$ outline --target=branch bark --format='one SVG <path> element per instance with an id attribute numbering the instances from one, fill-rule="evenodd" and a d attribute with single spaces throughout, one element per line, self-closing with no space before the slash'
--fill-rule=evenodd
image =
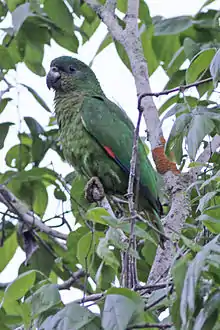
<path id="1" fill-rule="evenodd" d="M 9 210 L 11 212 L 17 215 L 20 221 L 24 222 L 26 224 L 30 227 L 36 227 L 41 231 L 53 237 L 61 239 L 66 241 L 67 239 L 67 235 L 53 229 L 52 229 L 44 224 L 39 217 L 29 210 L 28 209 L 26 205 L 25 205 L 10 192 L 4 185 L 0 185 L 0 202 L 4 204 Z"/>
<path id="2" fill-rule="evenodd" d="M 80 278 L 86 276 L 86 272 L 82 269 L 79 269 L 79 270 L 71 274 L 73 275 L 69 278 L 69 279 L 58 285 L 58 289 L 61 290 L 63 290 L 70 289 L 70 288 L 72 285 L 73 284 Z"/>

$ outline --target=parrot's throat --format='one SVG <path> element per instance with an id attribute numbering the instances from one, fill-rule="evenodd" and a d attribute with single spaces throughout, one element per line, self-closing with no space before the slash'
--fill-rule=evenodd
<path id="1" fill-rule="evenodd" d="M 79 113 L 85 95 L 81 92 L 72 91 L 68 93 L 64 93 L 56 92 L 54 100 L 55 106 L 55 110 L 58 123 L 58 124 L 61 129 L 65 126 L 70 124 Z"/>

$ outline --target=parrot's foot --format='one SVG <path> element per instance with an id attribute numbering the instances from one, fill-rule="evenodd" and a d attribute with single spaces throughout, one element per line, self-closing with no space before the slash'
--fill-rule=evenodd
<path id="1" fill-rule="evenodd" d="M 90 202 L 97 202 L 102 200 L 105 196 L 105 194 L 103 186 L 101 182 L 98 177 L 92 177 L 87 183 L 85 187 L 85 198 Z"/>

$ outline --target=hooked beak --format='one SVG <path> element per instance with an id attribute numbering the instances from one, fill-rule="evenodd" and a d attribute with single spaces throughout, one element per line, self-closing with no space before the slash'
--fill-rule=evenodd
<path id="1" fill-rule="evenodd" d="M 57 89 L 59 88 L 60 84 L 60 80 L 61 76 L 59 72 L 57 67 L 56 66 L 52 66 L 54 67 L 51 67 L 48 73 L 46 78 L 46 82 L 48 89 L 52 88 L 56 90 Z"/>

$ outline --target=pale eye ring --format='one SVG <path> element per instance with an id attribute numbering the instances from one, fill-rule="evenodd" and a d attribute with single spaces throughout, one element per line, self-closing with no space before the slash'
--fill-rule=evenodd
<path id="1" fill-rule="evenodd" d="M 72 73 L 76 71 L 76 70 L 73 65 L 70 65 L 69 67 L 69 71 Z"/>

